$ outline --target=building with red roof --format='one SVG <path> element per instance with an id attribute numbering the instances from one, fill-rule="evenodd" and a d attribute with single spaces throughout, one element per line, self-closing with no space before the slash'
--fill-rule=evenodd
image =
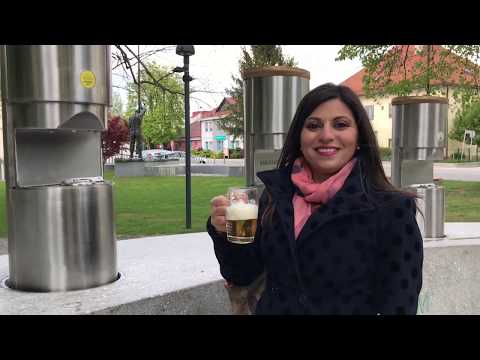
<path id="1" fill-rule="evenodd" d="M 211 110 L 203 111 L 196 111 L 191 113 L 191 143 L 192 149 L 197 150 L 201 149 L 206 150 L 210 150 L 218 152 L 223 151 L 228 157 L 228 149 L 243 149 L 243 138 L 236 138 L 234 142 L 232 134 L 226 134 L 226 132 L 219 127 L 218 120 L 222 119 L 230 114 L 230 111 L 225 110 L 225 106 L 235 104 L 235 99 L 226 96 L 217 107 Z M 184 150 L 184 138 L 174 143 L 177 150 Z"/>
<path id="2" fill-rule="evenodd" d="M 364 68 L 343 81 L 341 84 L 350 87 L 360 98 L 368 113 L 372 123 L 378 142 L 381 147 L 391 147 L 392 131 L 392 115 L 391 100 L 396 96 L 388 96 L 376 99 L 366 97 L 363 87 L 363 79 L 366 74 L 366 69 Z M 473 64 L 467 60 L 461 58 L 452 53 L 444 60 L 451 63 L 459 64 L 456 68 L 448 77 L 441 80 L 432 81 L 430 84 L 440 88 L 442 95 L 449 99 L 448 130 L 453 126 L 455 114 L 458 108 L 459 108 L 452 95 L 454 89 L 462 79 L 462 77 L 468 80 L 472 80 L 470 69 Z M 390 51 L 400 50 L 400 59 L 406 59 L 404 65 L 396 72 L 392 72 L 390 79 L 394 82 L 404 79 L 405 74 L 407 79 L 411 79 L 416 75 L 415 64 L 420 61 L 425 61 L 425 58 L 419 55 L 419 51 L 424 46 L 420 45 L 402 46 L 398 45 Z M 447 148 L 447 154 L 449 155 L 455 152 L 462 144 L 449 138 Z M 440 61 L 440 52 L 445 49 L 435 44 L 432 48 L 432 60 L 434 63 Z M 425 91 L 422 88 L 410 95 L 424 95 Z M 379 81 L 379 86 L 383 85 Z"/>

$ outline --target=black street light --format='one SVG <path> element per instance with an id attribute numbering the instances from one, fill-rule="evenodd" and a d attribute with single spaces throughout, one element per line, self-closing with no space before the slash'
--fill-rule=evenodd
<path id="1" fill-rule="evenodd" d="M 183 72 L 184 74 L 183 78 L 184 84 L 185 122 L 185 164 L 186 186 L 186 228 L 191 230 L 191 160 L 190 137 L 190 114 L 189 83 L 192 79 L 189 75 L 189 57 L 195 54 L 194 45 L 177 45 L 176 50 L 177 55 L 183 56 L 184 62 L 183 68 L 177 67 L 172 71 L 177 72 Z"/>

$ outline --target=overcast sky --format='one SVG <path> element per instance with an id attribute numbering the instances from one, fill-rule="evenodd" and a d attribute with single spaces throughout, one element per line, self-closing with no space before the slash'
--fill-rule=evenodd
<path id="1" fill-rule="evenodd" d="M 190 74 L 194 79 L 191 83 L 191 88 L 210 91 L 216 93 L 193 93 L 191 100 L 191 111 L 210 110 L 218 106 L 225 95 L 225 89 L 233 85 L 231 78 L 232 74 L 238 75 L 238 63 L 241 53 L 241 45 L 195 45 L 195 55 L 190 57 Z M 335 61 L 340 45 L 284 45 L 283 50 L 285 55 L 293 56 L 298 63 L 298 67 L 309 71 L 311 75 L 310 89 L 326 82 L 339 83 L 363 68 L 359 61 Z M 170 51 L 156 55 L 155 60 L 158 64 L 170 67 L 183 66 L 183 58 L 175 54 L 174 45 Z M 122 77 L 114 74 L 112 80 L 114 85 L 121 85 Z M 149 46 L 141 44 L 140 52 L 153 48 L 164 47 L 161 45 Z M 114 87 L 113 92 L 120 92 L 125 99 L 125 93 Z M 132 47 L 136 50 L 137 46 Z"/>

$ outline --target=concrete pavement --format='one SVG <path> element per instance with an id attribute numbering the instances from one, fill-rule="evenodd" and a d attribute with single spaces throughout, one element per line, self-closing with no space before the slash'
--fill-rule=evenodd
<path id="1" fill-rule="evenodd" d="M 434 163 L 434 178 L 440 178 L 446 180 L 471 181 L 480 181 L 480 165 L 475 166 L 459 164 L 443 163 Z M 384 168 L 386 174 L 389 178 L 391 175 L 391 163 L 383 160 L 382 164 Z"/>
<path id="2" fill-rule="evenodd" d="M 4 281 L 8 276 L 8 255 L 0 256 L 0 308 L 0 314 L 178 314 L 230 314 L 230 304 L 213 250 L 213 244 L 207 233 L 197 233 L 133 239 L 118 242 L 118 269 L 122 275 L 120 279 L 110 284 L 90 289 L 66 292 L 36 293 L 11 290 L 4 285 Z M 445 223 L 447 239 L 425 242 L 424 283 L 419 303 L 418 314 L 480 314 L 480 261 L 480 223 Z"/>

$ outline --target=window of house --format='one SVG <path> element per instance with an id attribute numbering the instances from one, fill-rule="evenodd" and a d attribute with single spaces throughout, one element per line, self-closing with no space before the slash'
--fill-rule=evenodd
<path id="1" fill-rule="evenodd" d="M 205 123 L 204 121 L 205 127 L 205 132 L 212 132 L 213 130 L 212 122 L 210 121 L 206 121 Z"/>
<path id="2" fill-rule="evenodd" d="M 390 137 L 388 140 L 388 147 L 391 148 L 392 148 L 392 140 Z"/>
<path id="3" fill-rule="evenodd" d="M 371 121 L 374 119 L 374 105 L 366 105 L 365 108 L 366 111 L 368 116 Z"/>
<path id="4" fill-rule="evenodd" d="M 389 118 L 392 118 L 392 104 L 389 104 Z"/>

